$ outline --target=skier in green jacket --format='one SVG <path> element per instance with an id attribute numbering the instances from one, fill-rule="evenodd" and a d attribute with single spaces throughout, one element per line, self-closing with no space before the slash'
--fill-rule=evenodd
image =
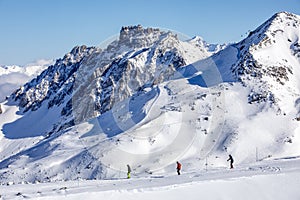
<path id="1" fill-rule="evenodd" d="M 130 172 L 131 174 L 131 169 L 128 163 L 127 166 L 127 170 L 128 168 L 127 177 L 129 180 L 131 177 Z"/>

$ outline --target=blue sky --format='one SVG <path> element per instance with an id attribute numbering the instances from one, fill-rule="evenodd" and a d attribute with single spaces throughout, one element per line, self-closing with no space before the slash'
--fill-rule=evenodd
<path id="1" fill-rule="evenodd" d="M 160 27 L 175 30 L 191 37 L 197 35 L 201 36 L 205 40 L 210 43 L 224 43 L 240 41 L 248 30 L 253 30 L 277 12 L 286 11 L 300 15 L 300 0 L 211 0 L 207 1 L 193 0 L 107 0 L 109 1 L 94 0 L 0 0 L 0 65 L 24 65 L 39 59 L 49 59 L 62 57 L 63 55 L 71 50 L 73 46 L 84 44 L 90 46 L 96 46 L 108 38 L 119 33 L 121 26 L 140 24 L 145 27 Z"/>

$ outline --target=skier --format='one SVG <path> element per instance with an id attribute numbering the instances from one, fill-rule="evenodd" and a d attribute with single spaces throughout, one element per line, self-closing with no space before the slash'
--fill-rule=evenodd
<path id="1" fill-rule="evenodd" d="M 230 161 L 230 169 L 233 169 L 233 163 L 234 161 L 232 155 L 229 154 L 229 159 L 228 157 L 227 161 Z"/>
<path id="2" fill-rule="evenodd" d="M 182 164 L 177 161 L 176 164 L 177 162 L 177 167 L 176 167 L 178 175 L 180 175 L 181 165 Z"/>
<path id="3" fill-rule="evenodd" d="M 131 173 L 131 169 L 128 163 L 127 166 L 127 170 L 128 168 L 127 177 L 129 180 L 131 178 L 130 173 Z"/>

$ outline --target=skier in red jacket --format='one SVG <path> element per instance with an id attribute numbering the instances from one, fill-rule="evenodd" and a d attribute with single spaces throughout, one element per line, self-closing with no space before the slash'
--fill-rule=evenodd
<path id="1" fill-rule="evenodd" d="M 177 167 L 176 167 L 178 175 L 180 175 L 181 165 L 182 164 L 177 161 L 176 164 L 177 162 Z"/>

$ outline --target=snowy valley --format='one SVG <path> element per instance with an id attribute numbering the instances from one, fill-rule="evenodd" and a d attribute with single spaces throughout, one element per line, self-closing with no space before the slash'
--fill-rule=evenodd
<path id="1" fill-rule="evenodd" d="M 300 137 L 300 16 L 285 12 L 276 14 L 238 43 L 225 45 L 211 45 L 199 37 L 182 41 L 176 34 L 153 28 L 144 28 L 140 25 L 121 28 L 119 38 L 103 49 L 96 47 L 76 46 L 62 58 L 58 59 L 46 68 L 40 67 L 24 81 L 24 85 L 15 89 L 0 105 L 0 194 L 3 199 L 17 198 L 58 199 L 63 196 L 68 199 L 96 198 L 117 199 L 124 195 L 128 199 L 140 199 L 167 198 L 169 192 L 178 192 L 176 199 L 182 198 L 179 192 L 192 194 L 189 199 L 200 199 L 196 195 L 198 191 L 207 199 L 218 199 L 224 193 L 223 199 L 240 199 L 245 192 L 257 191 L 244 199 L 298 199 L 300 195 L 297 188 L 300 183 L 299 175 Z M 175 166 L 177 159 L 183 164 L 182 174 L 179 178 L 176 174 Z M 234 156 L 234 169 L 228 169 L 228 153 Z M 127 163 L 132 167 L 132 179 L 126 180 Z M 0 79 L 9 70 L 4 67 L 0 69 Z M 233 195 L 234 191 L 231 187 L 241 191 Z M 290 187 L 281 187 L 289 182 Z M 223 188 L 216 192 L 214 187 Z M 280 188 L 287 196 L 281 195 Z M 1 93 L 4 98 L 9 94 Z"/>

